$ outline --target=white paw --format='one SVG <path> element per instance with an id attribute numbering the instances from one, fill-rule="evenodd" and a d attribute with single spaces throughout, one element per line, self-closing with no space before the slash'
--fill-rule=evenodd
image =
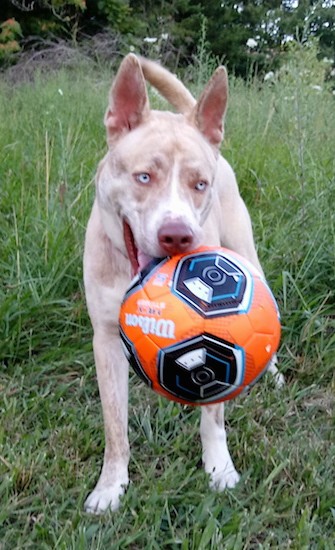
<path id="1" fill-rule="evenodd" d="M 114 511 L 117 510 L 120 504 L 120 497 L 124 494 L 127 484 L 123 484 L 115 483 L 115 484 L 101 488 L 95 488 L 91 494 L 87 498 L 84 505 L 85 511 L 89 513 L 96 514 L 101 514 L 108 510 Z"/>
<path id="2" fill-rule="evenodd" d="M 275 384 L 278 389 L 283 388 L 281 387 L 285 386 L 285 379 L 283 375 L 278 370 L 278 372 L 274 374 L 274 380 Z"/>
<path id="3" fill-rule="evenodd" d="M 233 464 L 232 463 L 228 463 L 225 468 L 218 471 L 213 470 L 210 474 L 210 480 L 209 484 L 211 489 L 221 492 L 227 488 L 232 489 L 239 481 L 240 477 Z"/>
<path id="4" fill-rule="evenodd" d="M 268 372 L 270 372 L 274 378 L 274 380 L 275 384 L 278 389 L 282 388 L 285 384 L 285 380 L 284 376 L 280 373 L 277 367 L 277 358 L 278 357 L 274 356 L 268 369 Z"/>

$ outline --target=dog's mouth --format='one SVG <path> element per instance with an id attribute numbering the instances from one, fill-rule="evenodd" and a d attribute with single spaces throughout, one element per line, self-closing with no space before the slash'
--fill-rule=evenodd
<path id="1" fill-rule="evenodd" d="M 131 228 L 127 221 L 123 219 L 123 230 L 125 243 L 128 256 L 131 265 L 132 275 L 133 277 L 140 271 L 146 267 L 146 266 L 153 258 L 144 252 L 139 249 L 136 244 L 134 236 Z"/>

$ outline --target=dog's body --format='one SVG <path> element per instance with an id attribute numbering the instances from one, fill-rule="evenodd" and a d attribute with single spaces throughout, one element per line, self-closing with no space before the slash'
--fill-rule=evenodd
<path id="1" fill-rule="evenodd" d="M 128 482 L 129 447 L 127 433 L 128 407 L 128 366 L 122 350 L 118 330 L 119 306 L 133 274 L 152 257 L 165 256 L 194 249 L 201 244 L 212 245 L 223 245 L 241 254 L 261 270 L 254 245 L 249 215 L 239 193 L 233 170 L 218 152 L 222 137 L 222 120 L 225 114 L 228 92 L 226 72 L 223 66 L 217 69 L 198 102 L 174 76 L 154 63 L 129 54 L 122 63 L 111 90 L 109 106 L 105 118 L 109 150 L 100 164 L 96 179 L 97 195 L 87 229 L 84 260 L 84 272 L 87 303 L 94 331 L 94 352 L 105 427 L 105 458 L 100 478 L 95 489 L 87 499 L 85 506 L 89 512 L 102 512 L 108 508 L 116 509 Z M 210 484 L 219 490 L 234 486 L 239 478 L 227 448 L 222 404 L 201 407 L 201 422 L 200 429 L 205 470 L 210 474 Z M 166 97 L 180 113 L 150 111 L 144 77 Z M 278 370 L 273 366 L 269 369 L 276 374 Z"/>

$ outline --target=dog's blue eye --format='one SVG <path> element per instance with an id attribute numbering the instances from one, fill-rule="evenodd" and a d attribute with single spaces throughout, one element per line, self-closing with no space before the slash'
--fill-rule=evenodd
<path id="1" fill-rule="evenodd" d="M 207 183 L 204 181 L 200 181 L 195 184 L 195 189 L 198 191 L 205 191 L 205 190 L 207 187 Z"/>
<path id="2" fill-rule="evenodd" d="M 150 183 L 151 179 L 150 175 L 147 173 L 140 173 L 135 175 L 135 179 L 140 183 L 145 185 L 146 184 Z"/>

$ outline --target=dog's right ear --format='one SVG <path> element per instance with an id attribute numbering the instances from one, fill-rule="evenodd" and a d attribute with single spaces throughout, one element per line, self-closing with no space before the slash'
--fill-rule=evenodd
<path id="1" fill-rule="evenodd" d="M 109 105 L 105 115 L 104 121 L 107 131 L 107 140 L 110 147 L 123 134 L 130 131 L 138 126 L 146 119 L 150 112 L 149 101 L 145 81 L 139 61 L 134 54 L 128 54 L 123 61 L 120 66 L 111 89 L 109 99 Z"/>

